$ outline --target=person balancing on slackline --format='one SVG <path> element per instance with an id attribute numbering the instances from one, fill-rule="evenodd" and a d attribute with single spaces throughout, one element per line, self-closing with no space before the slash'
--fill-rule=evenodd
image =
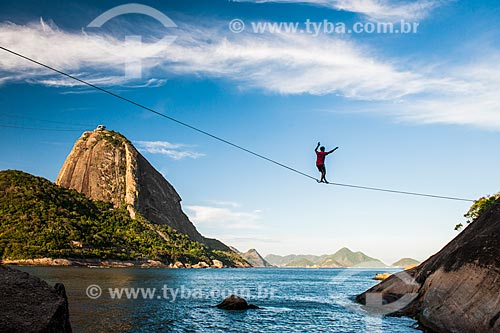
<path id="1" fill-rule="evenodd" d="M 327 183 L 328 185 L 328 180 L 327 182 L 326 178 L 325 157 L 330 154 L 332 153 L 340 147 L 337 147 L 327 152 L 325 151 L 325 147 L 323 146 L 320 147 L 320 143 L 319 141 L 315 149 L 315 152 L 317 156 L 316 165 L 318 169 L 321 173 L 321 179 L 319 182 Z M 318 148 L 320 148 L 320 151 L 318 151 Z"/>

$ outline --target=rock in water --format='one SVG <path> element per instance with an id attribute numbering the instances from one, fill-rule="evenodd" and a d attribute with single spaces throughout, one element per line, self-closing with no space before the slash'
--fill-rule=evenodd
<path id="1" fill-rule="evenodd" d="M 217 308 L 225 310 L 239 310 L 254 309 L 258 309 L 258 307 L 252 304 L 248 304 L 246 300 L 243 298 L 235 295 L 231 295 L 225 299 L 219 304 L 218 303 Z"/>
<path id="2" fill-rule="evenodd" d="M 72 332 L 71 326 L 69 320 L 68 303 L 64 287 L 63 285 L 58 283 L 52 288 L 45 282 L 24 272 L 4 266 L 0 266 L 0 332 L 42 332 L 65 333 Z"/>
<path id="3" fill-rule="evenodd" d="M 207 263 L 202 261 L 203 262 L 200 262 L 197 264 L 191 266 L 191 267 L 196 269 L 201 268 L 208 268 L 210 267 Z"/>
<path id="4" fill-rule="evenodd" d="M 212 266 L 210 267 L 217 268 L 224 268 L 224 265 L 222 261 L 215 259 L 212 260 Z"/>
<path id="5" fill-rule="evenodd" d="M 73 189 L 88 196 L 92 199 L 113 203 L 116 207 L 121 207 L 124 203 L 133 219 L 137 211 L 148 220 L 154 223 L 167 225 L 188 236 L 193 240 L 203 243 L 215 249 L 229 251 L 228 247 L 219 241 L 203 237 L 198 231 L 181 209 L 181 198 L 173 187 L 137 150 L 128 139 L 119 133 L 103 129 L 86 132 L 78 139 L 60 171 L 56 181 L 58 185 Z"/>
<path id="6" fill-rule="evenodd" d="M 390 304 L 398 305 L 388 312 L 416 317 L 423 326 L 439 333 L 443 332 L 473 332 L 496 333 L 500 331 L 500 200 L 496 200 L 496 204 L 491 205 L 486 211 L 440 251 L 418 266 L 410 270 L 395 274 L 356 298 L 360 302 L 366 304 L 367 300 L 375 301 L 374 296 L 381 295 L 382 308 L 389 309 Z M 413 293 L 416 297 L 406 298 L 409 301 L 396 303 L 395 301 Z"/>

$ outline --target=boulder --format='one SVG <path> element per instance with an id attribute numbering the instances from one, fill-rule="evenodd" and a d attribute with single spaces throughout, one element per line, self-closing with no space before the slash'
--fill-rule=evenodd
<path id="1" fill-rule="evenodd" d="M 202 261 L 203 262 L 200 262 L 197 264 L 190 266 L 193 268 L 208 268 L 210 267 L 207 263 Z"/>
<path id="2" fill-rule="evenodd" d="M 160 268 L 167 267 L 167 265 L 163 264 L 161 261 L 148 259 L 144 262 L 140 264 L 140 267 L 147 268 Z"/>
<path id="3" fill-rule="evenodd" d="M 183 263 L 179 261 L 177 261 L 173 264 L 173 268 L 183 268 L 185 267 Z"/>
<path id="4" fill-rule="evenodd" d="M 223 268 L 224 266 L 224 264 L 219 260 L 214 259 L 213 261 L 212 259 L 212 267 L 215 268 Z"/>
<path id="5" fill-rule="evenodd" d="M 247 302 L 244 298 L 235 295 L 231 295 L 225 299 L 219 304 L 218 303 L 217 308 L 225 310 L 241 310 L 254 309 L 258 309 L 257 305 L 249 304 Z"/>
<path id="6" fill-rule="evenodd" d="M 69 320 L 68 302 L 63 284 L 58 283 L 53 287 L 49 286 L 45 281 L 21 271 L 4 266 L 0 266 L 0 332 L 41 332 L 62 333 L 73 332 Z"/>
<path id="7" fill-rule="evenodd" d="M 374 278 L 372 279 L 377 280 L 378 280 L 382 281 L 387 279 L 388 278 L 393 274 L 389 273 L 385 272 L 387 273 L 380 273 L 376 274 Z"/>

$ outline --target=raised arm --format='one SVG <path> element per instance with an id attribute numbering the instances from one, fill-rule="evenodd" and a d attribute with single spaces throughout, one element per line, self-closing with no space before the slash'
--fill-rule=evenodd
<path id="1" fill-rule="evenodd" d="M 320 143 L 319 141 L 315 149 L 315 152 L 318 152 L 318 148 L 320 147 Z"/>
<path id="2" fill-rule="evenodd" d="M 328 152 L 328 154 L 331 154 L 332 153 L 340 147 L 335 147 L 335 148 Z"/>

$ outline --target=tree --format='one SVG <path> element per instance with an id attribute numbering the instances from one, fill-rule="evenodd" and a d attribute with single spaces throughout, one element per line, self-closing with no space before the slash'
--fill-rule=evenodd
<path id="1" fill-rule="evenodd" d="M 467 218 L 466 223 L 471 223 L 475 221 L 484 212 L 493 204 L 500 198 L 500 191 L 499 193 L 481 198 L 475 201 L 466 214 L 463 216 Z M 463 224 L 459 222 L 454 229 L 458 231 L 463 228 Z"/>

